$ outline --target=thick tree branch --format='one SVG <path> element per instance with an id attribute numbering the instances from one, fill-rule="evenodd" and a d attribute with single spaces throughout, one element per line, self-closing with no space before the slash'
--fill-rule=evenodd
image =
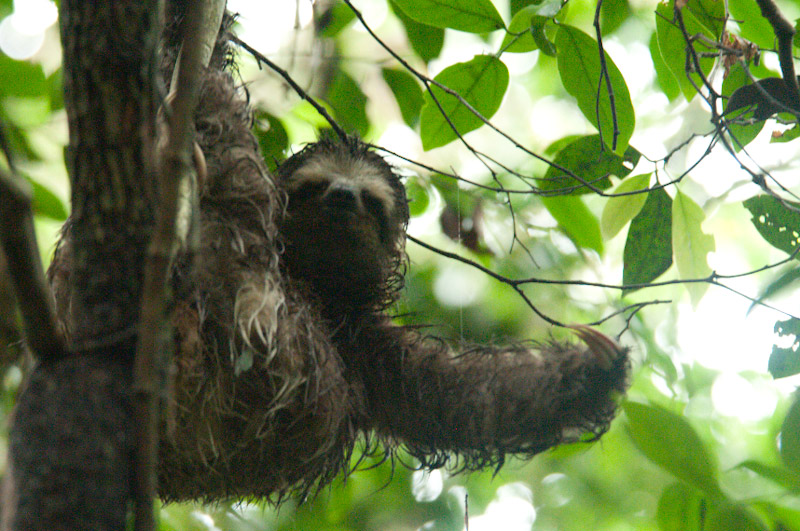
<path id="1" fill-rule="evenodd" d="M 762 16 L 768 20 L 772 27 L 778 42 L 778 50 L 779 60 L 783 78 L 792 96 L 794 109 L 800 109 L 800 90 L 795 72 L 793 54 L 792 56 L 793 40 L 795 30 L 791 23 L 783 16 L 773 0 L 756 0 L 761 10 Z"/>
<path id="2" fill-rule="evenodd" d="M 34 232 L 30 190 L 23 182 L 11 174 L 0 169 L 0 239 L 7 257 L 8 269 L 20 307 L 23 319 L 25 337 L 32 351 L 41 359 L 50 360 L 62 357 L 66 352 L 64 342 L 57 329 L 53 299 L 48 289 Z"/>

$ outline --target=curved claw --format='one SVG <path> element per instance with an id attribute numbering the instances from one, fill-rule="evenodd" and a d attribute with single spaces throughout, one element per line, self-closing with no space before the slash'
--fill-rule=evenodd
<path id="1" fill-rule="evenodd" d="M 602 369 L 607 370 L 611 368 L 613 364 L 624 352 L 624 348 L 619 345 L 616 341 L 602 333 L 588 326 L 580 324 L 572 324 L 566 326 L 573 330 L 578 337 L 585 343 Z"/>

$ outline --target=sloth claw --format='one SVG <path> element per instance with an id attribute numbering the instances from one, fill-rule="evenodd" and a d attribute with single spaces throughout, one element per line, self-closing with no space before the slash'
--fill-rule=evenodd
<path id="1" fill-rule="evenodd" d="M 588 326 L 580 324 L 567 325 L 567 327 L 572 329 L 577 336 L 587 345 L 589 351 L 603 370 L 610 370 L 614 363 L 626 351 L 616 341 L 602 333 Z"/>

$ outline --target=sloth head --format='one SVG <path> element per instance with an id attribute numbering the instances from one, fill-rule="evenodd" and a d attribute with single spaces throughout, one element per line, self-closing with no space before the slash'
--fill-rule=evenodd
<path id="1" fill-rule="evenodd" d="M 405 260 L 404 235 L 409 213 L 404 187 L 388 163 L 356 138 L 349 138 L 345 141 L 325 139 L 310 145 L 284 162 L 277 172 L 278 181 L 288 195 L 287 211 L 281 222 L 281 235 L 285 244 L 283 263 L 291 278 L 307 282 L 328 307 L 349 310 L 379 310 L 392 303 L 402 285 L 402 270 Z"/>

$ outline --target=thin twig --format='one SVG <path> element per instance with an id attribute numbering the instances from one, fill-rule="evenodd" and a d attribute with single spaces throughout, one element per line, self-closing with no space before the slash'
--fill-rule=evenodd
<path id="1" fill-rule="evenodd" d="M 343 140 L 347 138 L 347 134 L 337 122 L 330 115 L 324 107 L 320 104 L 295 82 L 288 72 L 280 67 L 270 60 L 264 55 L 233 34 L 230 39 L 239 46 L 243 48 L 255 58 L 260 69 L 262 63 L 282 77 L 291 88 L 304 100 L 311 104 L 314 108 L 329 124 L 339 138 Z"/>
<path id="2" fill-rule="evenodd" d="M 614 93 L 605 57 L 600 24 L 600 16 L 603 0 L 598 0 L 595 11 L 594 24 L 598 44 L 600 67 L 600 78 L 598 82 L 596 104 L 596 108 L 598 128 L 602 147 L 603 133 L 600 118 L 600 111 L 601 89 L 604 79 L 608 94 L 610 107 L 612 116 L 613 131 L 613 135 L 611 147 L 612 151 L 616 151 L 618 138 L 620 134 Z"/>

